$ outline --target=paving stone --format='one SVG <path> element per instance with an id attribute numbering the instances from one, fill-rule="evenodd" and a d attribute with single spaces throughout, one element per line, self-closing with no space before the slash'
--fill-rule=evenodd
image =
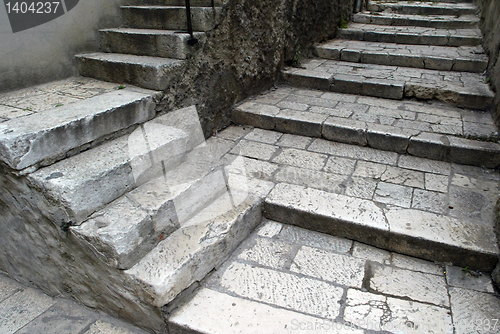
<path id="1" fill-rule="evenodd" d="M 239 263 L 232 263 L 224 272 L 220 280 L 220 286 L 239 296 L 253 300 L 299 312 L 324 318 L 334 319 L 338 316 L 340 309 L 340 301 L 344 290 L 321 281 L 305 277 L 301 277 L 291 274 Z"/>
<path id="2" fill-rule="evenodd" d="M 242 139 L 230 152 L 236 155 L 241 155 L 247 157 L 263 160 L 270 160 L 276 152 L 278 148 L 274 146 L 268 144 Z"/>
<path id="3" fill-rule="evenodd" d="M 433 304 L 439 306 L 446 307 L 450 306 L 446 283 L 444 276 L 440 276 L 401 269 L 388 266 L 383 266 L 371 264 L 372 275 L 369 281 L 370 288 L 377 292 L 390 295 Z"/>
<path id="4" fill-rule="evenodd" d="M 103 320 L 99 320 L 90 326 L 88 330 L 82 334 L 145 334 L 145 332 L 136 328 L 133 329 L 123 324 L 121 325 L 117 325 Z"/>
<path id="5" fill-rule="evenodd" d="M 256 238 L 248 243 L 252 246 L 245 249 L 238 255 L 238 259 L 255 262 L 264 266 L 270 267 L 274 269 L 284 269 L 287 264 L 288 258 L 293 248 L 288 244 L 278 240 L 263 238 Z"/>
<path id="6" fill-rule="evenodd" d="M 408 301 L 360 291 L 350 288 L 347 292 L 346 306 L 344 320 L 352 323 L 364 329 L 376 331 L 402 332 L 404 333 L 410 330 L 414 333 L 453 333 L 453 328 L 452 321 L 447 309 L 422 303 Z"/>
<path id="7" fill-rule="evenodd" d="M 270 332 L 278 334 L 283 334 L 298 330 L 307 330 L 307 332 L 319 334 L 334 328 L 339 324 L 300 313 L 272 306 L 246 299 L 235 297 L 205 288 L 198 291 L 194 298 L 173 314 L 169 320 L 169 328 L 171 333 L 175 334 L 185 332 L 189 329 L 194 330 L 201 330 L 205 333 L 251 333 Z M 336 332 L 340 334 L 363 334 L 362 330 L 343 328 L 339 326 Z"/>
<path id="8" fill-rule="evenodd" d="M 413 190 L 412 188 L 399 185 L 382 182 L 379 182 L 377 186 L 374 196 L 374 200 L 382 203 L 395 205 L 408 208 L 411 206 L 411 201 Z"/>
<path id="9" fill-rule="evenodd" d="M 280 108 L 270 105 L 251 102 L 246 102 L 242 104 L 237 106 L 232 109 L 231 118 L 236 124 L 253 126 L 264 129 L 275 129 L 275 122 L 274 117 L 280 112 Z"/>
<path id="10" fill-rule="evenodd" d="M 291 271 L 310 276 L 338 284 L 353 287 L 361 288 L 365 273 L 364 271 L 365 261 L 346 255 L 332 253 L 322 250 L 303 246 L 294 258 L 292 262 Z"/>
<path id="11" fill-rule="evenodd" d="M 84 332 L 90 325 L 96 321 L 100 314 L 87 309 L 71 302 L 64 300 L 57 300 L 57 302 L 39 316 L 15 333 L 18 334 L 46 333 L 69 334 Z"/>
<path id="12" fill-rule="evenodd" d="M 498 332 L 498 319 L 500 319 L 500 302 L 498 298 L 493 295 L 489 294 L 460 288 L 450 287 L 451 307 L 455 329 L 455 333 L 459 334 L 478 333 L 494 333 Z"/>
<path id="13" fill-rule="evenodd" d="M 319 170 L 323 168 L 325 164 L 327 159 L 327 155 L 289 148 L 284 148 L 280 154 L 273 159 L 273 162 L 281 164 L 311 169 L 315 170 Z"/>
<path id="14" fill-rule="evenodd" d="M 412 205 L 410 206 L 413 208 L 441 214 L 446 214 L 448 210 L 448 198 L 447 194 L 443 193 L 435 192 L 419 189 L 415 189 L 413 193 Z"/>
<path id="15" fill-rule="evenodd" d="M 335 117 L 328 117 L 323 124 L 322 132 L 322 136 L 330 141 L 334 141 L 363 146 L 367 145 L 367 141 L 366 132 L 367 124 L 363 122 L 352 119 L 347 119 Z"/>
<path id="16" fill-rule="evenodd" d="M 390 252 L 358 242 L 354 242 L 354 245 L 352 254 L 354 257 L 366 260 L 373 261 L 383 264 L 390 264 L 391 254 Z"/>
<path id="17" fill-rule="evenodd" d="M 7 277 L 0 276 L 0 302 L 8 298 L 17 292 L 21 291 L 21 287 L 15 282 L 10 279 L 6 278 Z"/>
<path id="18" fill-rule="evenodd" d="M 469 272 L 466 268 L 462 268 L 454 266 L 446 266 L 446 277 L 448 285 L 454 287 L 477 291 L 481 292 L 494 293 L 492 282 L 490 275 L 486 273 L 480 273 L 480 276 L 475 276 L 478 274 L 475 272 Z"/>
<path id="19" fill-rule="evenodd" d="M 283 225 L 283 228 L 278 235 L 278 239 L 293 243 L 299 244 L 337 253 L 348 253 L 352 247 L 353 242 L 351 240 L 328 235 L 294 226 L 287 225 Z"/>
<path id="20" fill-rule="evenodd" d="M 26 288 L 14 294 L 0 303 L 0 332 L 5 333 L 14 333 L 26 325 L 48 309 L 56 302 L 53 299 L 30 288 Z"/>
<path id="21" fill-rule="evenodd" d="M 373 199 L 373 196 L 378 183 L 378 181 L 370 178 L 366 178 L 353 176 L 349 182 L 346 185 L 345 195 L 362 198 L 363 199 L 369 199 L 369 200 Z"/>
<path id="22" fill-rule="evenodd" d="M 284 227 L 284 225 L 280 223 L 269 220 L 268 220 L 264 218 L 262 223 L 257 232 L 259 236 L 271 238 L 279 234 Z"/>
<path id="23" fill-rule="evenodd" d="M 236 141 L 242 138 L 251 131 L 252 131 L 253 128 L 248 126 L 239 126 L 231 125 L 222 131 L 218 133 L 217 134 L 218 137 L 228 140 Z"/>
<path id="24" fill-rule="evenodd" d="M 282 134 L 281 133 L 255 128 L 249 133 L 245 136 L 245 139 L 250 140 L 261 142 L 269 144 L 274 144 L 278 141 Z"/>
<path id="25" fill-rule="evenodd" d="M 353 173 L 355 167 L 356 161 L 356 160 L 334 156 L 330 156 L 332 157 L 329 157 L 327 162 L 324 168 L 324 170 L 330 173 L 333 173 L 345 175 L 349 175 Z"/>
<path id="26" fill-rule="evenodd" d="M 476 223 L 490 225 L 493 220 L 493 212 L 492 203 L 484 193 L 462 188 L 451 186 L 449 192 L 449 199 L 450 215 L 461 220 L 476 222 Z"/>
<path id="27" fill-rule="evenodd" d="M 449 163 L 421 158 L 408 155 L 403 155 L 399 157 L 398 166 L 400 167 L 437 174 L 446 175 L 450 175 L 451 166 Z"/>
<path id="28" fill-rule="evenodd" d="M 320 137 L 322 132 L 322 124 L 327 119 L 327 115 L 288 109 L 281 110 L 275 118 L 275 129 L 282 132 L 305 136 L 316 137 Z"/>
<path id="29" fill-rule="evenodd" d="M 273 179 L 277 182 L 285 182 L 293 184 L 308 186 L 330 192 L 341 193 L 343 190 L 345 181 L 347 180 L 347 176 L 338 174 L 333 174 L 314 170 L 305 168 L 301 168 L 289 166 L 283 166 L 276 174 Z"/>
<path id="30" fill-rule="evenodd" d="M 401 268 L 408 269 L 414 271 L 427 273 L 437 275 L 443 276 L 444 267 L 443 267 L 432 262 L 395 253 L 393 253 L 392 256 L 392 262 L 391 260 L 392 265 Z"/>
<path id="31" fill-rule="evenodd" d="M 242 174 L 252 178 L 264 179 L 268 180 L 272 178 L 272 176 L 279 167 L 275 164 L 260 160 L 238 156 L 230 154 L 226 156 L 226 163 L 230 164 L 230 161 L 235 159 L 238 157 L 241 159 L 243 168 Z"/>
<path id="32" fill-rule="evenodd" d="M 387 166 L 385 172 L 381 175 L 380 179 L 385 182 L 403 185 L 405 186 L 417 188 L 424 188 L 424 173 L 416 171 L 399 168 L 400 167 Z"/>
<path id="33" fill-rule="evenodd" d="M 440 175 L 429 173 L 425 173 L 425 188 L 426 190 L 442 192 L 442 193 L 446 193 L 448 191 L 449 177 L 445 175 Z"/>
<path id="34" fill-rule="evenodd" d="M 367 178 L 380 179 L 382 176 L 386 171 L 388 166 L 382 164 L 364 161 L 358 161 L 356 165 L 356 168 L 353 174 L 353 176 L 355 176 Z"/>
<path id="35" fill-rule="evenodd" d="M 295 148 L 298 149 L 304 149 L 308 146 L 311 141 L 311 137 L 300 136 L 289 134 L 283 134 L 280 138 L 277 144 L 278 146 Z"/>

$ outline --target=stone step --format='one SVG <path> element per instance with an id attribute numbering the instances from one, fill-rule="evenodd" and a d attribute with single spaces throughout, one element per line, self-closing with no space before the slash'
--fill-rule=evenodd
<path id="1" fill-rule="evenodd" d="M 166 172 L 164 176 L 159 177 L 144 184 L 121 197 L 94 214 L 86 221 L 79 226 L 74 226 L 69 229 L 81 243 L 86 245 L 87 249 L 97 250 L 97 256 L 110 265 L 119 269 L 129 269 L 154 248 L 162 240 L 178 229 L 197 213 L 209 205 L 227 190 L 225 171 L 223 167 L 212 170 L 196 168 L 200 165 L 194 165 L 188 162 L 180 165 L 174 169 Z"/>
<path id="2" fill-rule="evenodd" d="M 475 15 L 464 15 L 459 17 L 446 15 L 439 15 L 419 16 L 408 14 L 399 14 L 383 12 L 379 13 L 363 12 L 353 14 L 353 22 L 356 23 L 371 24 L 391 26 L 404 26 L 429 27 L 439 29 L 477 29 L 479 25 L 479 18 Z"/>
<path id="3" fill-rule="evenodd" d="M 494 168 L 500 165 L 500 145 L 494 142 L 475 140 L 466 138 L 494 140 L 498 139 L 498 131 L 490 114 L 452 107 L 440 102 L 398 101 L 344 94 L 330 93 L 307 89 L 295 89 L 281 88 L 276 91 L 267 93 L 256 98 L 249 99 L 233 108 L 232 119 L 236 124 L 248 125 L 270 130 L 352 144 L 421 157 L 470 165 L 476 165 Z"/>
<path id="4" fill-rule="evenodd" d="M 141 87 L 161 91 L 167 87 L 173 78 L 177 77 L 183 65 L 183 61 L 174 59 L 123 54 L 113 53 L 90 53 L 77 55 L 76 59 L 79 71 L 82 76 L 90 77 L 106 81 L 121 83 L 129 83 Z"/>
<path id="5" fill-rule="evenodd" d="M 448 47 L 386 43 L 358 41 L 332 40 L 316 46 L 316 50 L 321 58 L 335 60 L 373 64 L 397 66 L 420 68 L 449 71 L 478 72 L 480 73 L 486 70 L 488 63 L 488 58 L 481 46 L 473 47 Z"/>
<path id="6" fill-rule="evenodd" d="M 154 119 L 142 125 L 129 135 L 120 137 L 84 152 L 66 159 L 27 175 L 29 182 L 65 210 L 68 219 L 63 223 L 71 225 L 79 225 L 95 212 L 102 209 L 109 203 L 137 187 L 161 175 L 166 171 L 173 169 L 180 164 L 187 153 L 194 147 L 203 142 L 204 138 L 198 119 L 197 111 L 193 106 L 175 111 Z"/>
<path id="7" fill-rule="evenodd" d="M 450 262 L 460 266 L 473 268 L 491 272 L 498 261 L 499 252 L 493 227 L 458 220 L 447 216 L 405 208 L 380 207 L 371 201 L 286 183 L 279 183 L 266 198 L 264 211 L 266 218 L 320 232 L 347 238 L 380 248 L 433 261 Z"/>
<path id="8" fill-rule="evenodd" d="M 471 3 L 455 3 L 437 2 L 399 1 L 395 2 L 385 1 L 375 1 L 369 0 L 367 7 L 367 11 L 377 12 L 390 11 L 396 13 L 403 14 L 426 15 L 452 15 L 457 16 L 473 14 L 474 15 L 478 13 L 478 9 L 477 6 Z"/>
<path id="9" fill-rule="evenodd" d="M 74 152 L 123 130 L 151 119 L 155 116 L 156 99 L 160 97 L 158 92 L 132 87 L 125 88 L 108 92 L 71 103 L 61 105 L 7 121 L 0 124 L 0 159 L 12 168 L 18 170 L 33 166 L 47 165 L 66 157 L 68 153 Z M 45 95 L 40 95 L 41 100 Z M 52 98 L 58 98 L 52 94 Z"/>
<path id="10" fill-rule="evenodd" d="M 128 54 L 143 56 L 170 58 L 179 59 L 185 59 L 199 49 L 199 44 L 191 46 L 187 43 L 190 38 L 190 34 L 177 32 L 170 30 L 139 29 L 128 28 L 118 28 L 114 29 L 106 29 L 100 30 L 101 39 L 100 44 L 101 51 L 106 52 Z M 202 40 L 206 34 L 203 33 L 194 33 L 195 39 Z"/>
<path id="11" fill-rule="evenodd" d="M 341 39 L 352 40 L 376 42 L 422 45 L 449 46 L 453 47 L 466 46 L 476 46 L 481 44 L 482 36 L 479 29 L 440 29 L 423 27 L 403 26 L 392 26 L 356 23 L 350 23 L 348 28 L 337 30 L 337 37 Z"/>
<path id="12" fill-rule="evenodd" d="M 247 194 L 234 192 L 226 192 L 212 203 L 160 243 L 137 264 L 125 272 L 136 282 L 137 290 L 142 291 L 142 299 L 158 307 L 162 307 L 173 300 L 180 293 L 196 282 L 204 278 L 208 273 L 221 264 L 261 221 L 262 217 L 262 199 Z"/>
<path id="13" fill-rule="evenodd" d="M 459 107 L 478 109 L 487 109 L 493 101 L 494 95 L 486 81 L 484 76 L 476 73 L 444 71 L 370 64 L 364 64 L 322 59 L 311 59 L 302 62 L 302 68 L 287 68 L 282 72 L 287 83 L 293 86 L 345 93 L 357 94 L 394 99 L 401 99 L 405 97 L 414 97 L 426 100 L 437 99 Z"/>
<path id="14" fill-rule="evenodd" d="M 185 7 L 179 6 L 123 6 L 121 9 L 124 23 L 126 27 L 145 29 L 151 29 L 174 30 L 187 31 L 186 20 Z M 220 7 L 216 7 L 215 11 L 210 7 L 191 7 L 192 24 L 194 31 L 208 31 L 213 29 L 218 20 L 221 11 Z"/>

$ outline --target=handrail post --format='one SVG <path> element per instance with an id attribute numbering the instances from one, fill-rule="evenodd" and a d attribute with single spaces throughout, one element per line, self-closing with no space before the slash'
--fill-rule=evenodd
<path id="1" fill-rule="evenodd" d="M 196 44 L 199 41 L 194 37 L 193 32 L 192 23 L 191 19 L 190 0 L 185 0 L 186 6 L 186 11 L 187 25 L 187 29 L 190 36 L 190 38 L 187 42 L 187 44 L 191 46 Z"/>

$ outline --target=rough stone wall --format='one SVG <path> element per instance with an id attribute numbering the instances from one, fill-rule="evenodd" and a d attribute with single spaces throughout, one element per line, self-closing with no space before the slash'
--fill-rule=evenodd
<path id="1" fill-rule="evenodd" d="M 494 115 L 497 126 L 500 126 L 500 1 L 496 0 L 475 0 L 480 9 L 481 23 L 481 28 L 483 32 L 483 46 L 490 59 L 487 76 L 496 94 L 495 101 L 495 108 Z"/>
<path id="2" fill-rule="evenodd" d="M 272 86 L 279 79 L 280 71 L 285 63 L 314 55 L 312 47 L 315 43 L 333 38 L 341 18 L 349 21 L 352 17 L 353 0 L 226 0 L 218 26 L 208 34 L 206 43 L 202 45 L 200 52 L 190 59 L 185 71 L 166 91 L 166 96 L 162 106 L 165 111 L 180 107 L 197 104 L 203 129 L 206 136 L 229 125 L 229 110 L 233 104 Z"/>

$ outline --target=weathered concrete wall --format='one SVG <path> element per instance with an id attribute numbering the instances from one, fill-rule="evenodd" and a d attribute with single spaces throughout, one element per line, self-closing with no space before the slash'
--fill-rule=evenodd
<path id="1" fill-rule="evenodd" d="M 218 26 L 209 33 L 208 39 L 198 54 L 190 60 L 186 70 L 166 92 L 166 98 L 162 105 L 165 110 L 197 104 L 203 129 L 207 136 L 229 124 L 229 110 L 234 103 L 272 86 L 279 79 L 280 71 L 286 62 L 292 61 L 295 57 L 304 58 L 312 55 L 312 46 L 316 43 L 334 37 L 340 19 L 351 20 L 353 0 L 229 0 L 225 2 Z"/>
<path id="2" fill-rule="evenodd" d="M 494 114 L 497 125 L 500 126 L 500 1 L 496 0 L 476 0 L 477 5 L 480 7 L 481 13 L 481 28 L 483 32 L 483 46 L 490 59 L 487 75 L 496 94 L 495 101 L 495 109 Z"/>
<path id="3" fill-rule="evenodd" d="M 83 51 L 97 50 L 97 28 L 114 27 L 119 26 L 120 20 L 119 4 L 124 0 L 80 0 L 76 6 L 65 14 L 51 21 L 29 29 L 13 33 L 7 14 L 7 7 L 2 4 L 0 6 L 0 92 L 34 85 L 70 76 L 76 74 L 76 68 L 74 62 L 74 55 Z"/>

